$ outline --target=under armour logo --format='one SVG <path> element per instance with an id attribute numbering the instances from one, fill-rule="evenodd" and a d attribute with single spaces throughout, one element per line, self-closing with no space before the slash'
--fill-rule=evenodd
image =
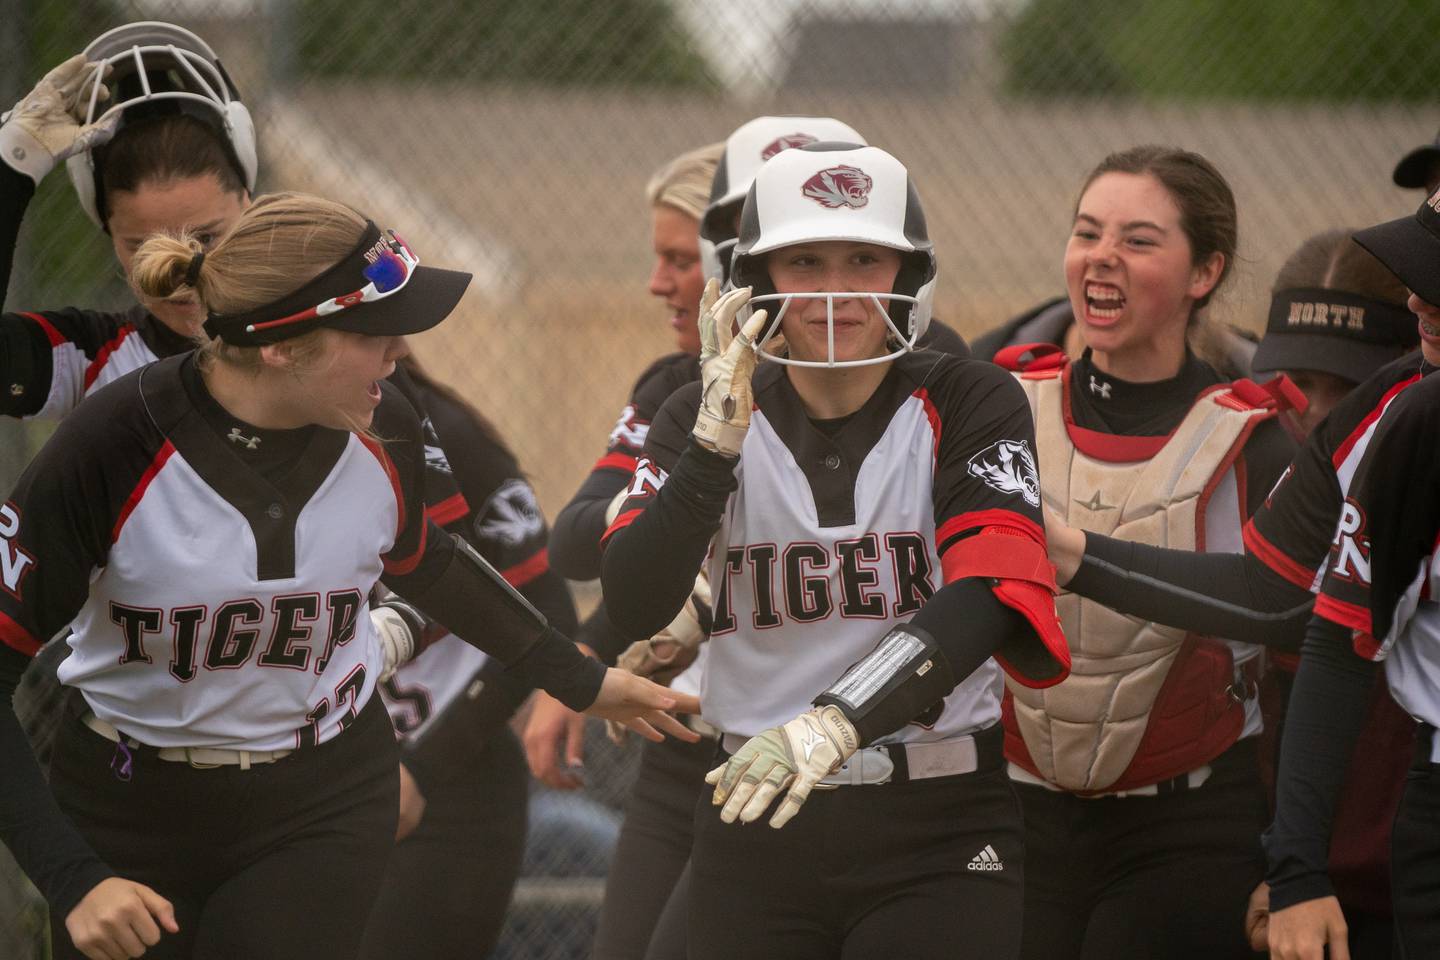
<path id="1" fill-rule="evenodd" d="M 234 426 L 227 435 L 227 439 L 235 443 L 244 445 L 247 450 L 257 450 L 260 443 L 260 436 L 248 437 L 243 434 L 238 426 Z"/>
<path id="2" fill-rule="evenodd" d="M 1089 377 L 1089 388 L 1092 393 L 1099 394 L 1102 399 L 1109 399 L 1111 395 L 1112 386 L 1109 382 L 1104 383 L 1098 382 L 1093 374 Z"/>

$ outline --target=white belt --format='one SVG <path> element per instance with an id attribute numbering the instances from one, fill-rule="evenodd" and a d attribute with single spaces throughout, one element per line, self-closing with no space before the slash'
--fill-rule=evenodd
<path id="1" fill-rule="evenodd" d="M 874 745 L 859 750 L 835 771 L 819 781 L 818 786 L 842 786 L 883 784 L 891 781 L 896 768 L 891 751 L 904 751 L 908 773 L 907 780 L 920 780 L 975 772 L 978 768 L 978 752 L 973 736 L 963 736 L 940 741 L 894 743 Z M 722 748 L 733 756 L 749 739 L 745 737 L 727 733 L 722 738 Z"/>
<path id="2" fill-rule="evenodd" d="M 275 762 L 293 753 L 293 749 L 261 751 L 236 750 L 205 747 L 165 747 L 161 748 L 150 748 L 160 760 L 187 763 L 194 768 L 212 768 L 227 765 L 237 765 L 244 771 L 253 765 Z M 82 722 L 93 731 L 116 744 L 122 742 L 121 734 L 113 725 L 92 713 L 87 713 L 82 718 Z M 125 738 L 123 742 L 130 747 L 143 746 L 131 738 Z"/>
<path id="3" fill-rule="evenodd" d="M 1164 782 L 1165 793 L 1175 792 L 1177 788 L 1185 789 L 1195 789 L 1203 785 L 1212 773 L 1212 768 L 1208 763 Z M 1155 797 L 1161 795 L 1161 784 L 1151 784 L 1126 790 L 1091 794 L 1073 794 L 1083 799 L 1117 798 L 1128 797 Z M 1033 774 L 1012 762 L 1007 764 L 1009 775 L 1012 781 L 1031 785 L 1041 786 L 1053 792 L 1070 793 L 1067 790 Z M 1179 782 L 1184 781 L 1183 788 Z"/>

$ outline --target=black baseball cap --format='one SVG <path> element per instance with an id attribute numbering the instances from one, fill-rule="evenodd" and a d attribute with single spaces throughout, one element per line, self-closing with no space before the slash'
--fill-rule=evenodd
<path id="1" fill-rule="evenodd" d="M 1273 293 L 1266 332 L 1251 362 L 1254 372 L 1319 370 L 1359 384 L 1377 369 L 1418 345 L 1419 336 L 1414 316 L 1403 305 L 1370 299 L 1350 292 L 1326 288 L 1292 288 Z"/>
<path id="2" fill-rule="evenodd" d="M 1437 133 L 1435 141 L 1430 144 L 1417 147 L 1400 160 L 1394 170 L 1392 177 L 1395 184 L 1400 187 L 1424 189 L 1428 187 L 1428 179 L 1433 168 L 1440 163 L 1440 133 Z"/>
<path id="3" fill-rule="evenodd" d="M 1411 291 L 1430 304 L 1440 306 L 1440 190 L 1423 202 L 1415 215 L 1386 222 L 1354 233 L 1353 239 L 1395 274 Z"/>
<path id="4" fill-rule="evenodd" d="M 351 253 L 291 294 L 242 314 L 209 314 L 204 325 L 207 334 L 234 345 L 264 345 L 290 339 L 322 327 L 375 336 L 396 336 L 417 333 L 437 325 L 454 310 L 473 277 L 470 273 L 420 266 L 418 258 L 394 232 L 383 233 L 369 220 L 361 240 Z"/>

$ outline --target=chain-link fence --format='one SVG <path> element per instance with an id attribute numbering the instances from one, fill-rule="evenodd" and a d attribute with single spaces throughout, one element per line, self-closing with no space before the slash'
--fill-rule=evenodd
<path id="1" fill-rule="evenodd" d="M 1230 178 L 1241 210 L 1241 257 L 1233 282 L 1213 308 L 1221 318 L 1259 330 L 1276 268 L 1305 238 L 1324 229 L 1363 225 L 1414 210 L 1421 196 L 1392 186 L 1389 172 L 1401 155 L 1435 135 L 1440 6 L 1426 0 L 1218 0 L 1208 3 L 1114 0 L 446 0 L 0 0 L 0 103 L 10 104 L 44 72 L 105 28 L 133 19 L 171 19 L 202 34 L 221 54 L 255 115 L 262 156 L 261 189 L 298 188 L 333 195 L 402 230 L 427 263 L 470 269 L 476 278 L 456 317 L 417 339 L 419 357 L 494 419 L 533 478 L 544 506 L 553 516 L 594 461 L 637 373 L 672 345 L 663 309 L 646 291 L 650 260 L 645 180 L 662 163 L 761 114 L 835 115 L 904 160 L 918 185 L 941 263 L 936 314 L 970 337 L 1063 290 L 1060 260 L 1079 182 L 1107 151 L 1149 141 L 1200 150 Z M 59 173 L 45 181 L 27 215 L 6 308 L 120 304 L 127 296 L 105 238 L 88 224 Z M 519 894 L 504 956 L 584 956 L 584 936 L 557 938 L 553 931 L 594 913 L 598 882 L 531 876 Z M 0 478 L 7 487 L 43 437 L 34 429 L 0 425 Z"/>

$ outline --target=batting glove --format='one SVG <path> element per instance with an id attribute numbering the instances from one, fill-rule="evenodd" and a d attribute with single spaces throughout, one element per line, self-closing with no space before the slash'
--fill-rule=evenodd
<path id="1" fill-rule="evenodd" d="M 0 120 L 0 158 L 15 170 L 31 177 L 37 184 L 61 161 L 106 142 L 112 137 L 120 119 L 119 114 L 88 124 L 81 123 L 89 102 L 84 94 L 100 64 L 87 62 L 83 54 L 77 54 L 53 69 Z M 108 99 L 109 91 L 102 87 L 99 96 L 100 101 Z"/>
<path id="2" fill-rule="evenodd" d="M 668 686 L 672 680 L 690 666 L 698 655 L 700 646 L 708 637 L 711 596 L 708 574 L 703 569 L 697 576 L 692 593 L 672 622 L 653 637 L 632 643 L 619 657 L 616 664 L 618 668 Z M 623 725 L 607 722 L 607 732 L 614 743 L 619 744 L 624 740 L 626 729 Z"/>
<path id="3" fill-rule="evenodd" d="M 399 667 L 413 658 L 425 626 L 424 617 L 412 606 L 393 596 L 371 608 L 370 617 L 378 638 L 382 657 L 382 666 L 377 679 L 381 682 L 388 681 Z"/>
<path id="4" fill-rule="evenodd" d="M 739 819 L 744 824 L 758 819 L 781 791 L 788 789 L 788 794 L 768 823 L 774 828 L 781 828 L 797 813 L 819 781 L 839 768 L 860 747 L 857 730 L 836 706 L 828 705 L 813 709 L 793 720 L 751 738 L 723 766 L 710 770 L 705 781 L 715 786 L 712 805 L 722 805 L 721 820 L 729 824 Z"/>
<path id="5" fill-rule="evenodd" d="M 713 279 L 708 283 L 701 301 L 700 326 L 702 345 L 702 366 L 702 389 L 701 404 L 692 434 L 703 447 L 730 457 L 738 457 L 750 422 L 752 406 L 751 379 L 758 357 L 753 344 L 764 327 L 767 315 L 763 310 L 754 312 L 738 335 L 731 335 L 736 314 L 750 300 L 751 288 L 734 289 L 717 298 L 718 285 Z"/>

